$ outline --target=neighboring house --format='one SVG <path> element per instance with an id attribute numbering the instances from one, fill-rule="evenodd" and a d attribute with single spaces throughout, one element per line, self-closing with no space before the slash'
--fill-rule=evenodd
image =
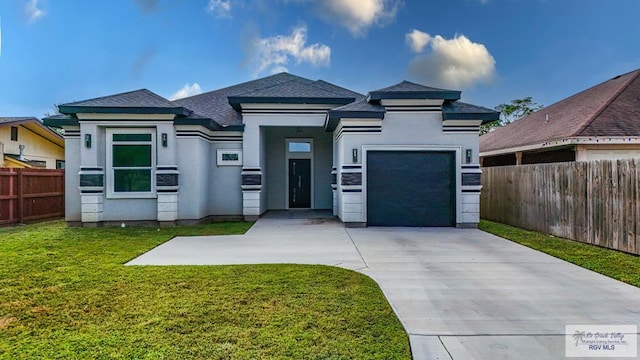
<path id="1" fill-rule="evenodd" d="M 47 127 L 39 120 L 33 117 L 0 117 L 0 167 L 23 168 L 62 169 L 65 163 L 64 139 L 61 135 Z"/>
<path id="2" fill-rule="evenodd" d="M 432 88 L 407 82 L 363 95 L 320 80 L 314 81 L 284 73 L 171 102 L 145 89 L 61 105 L 58 110 L 65 115 L 45 119 L 46 125 L 64 127 L 67 145 L 66 190 L 66 220 L 72 224 L 95 225 L 136 221 L 151 221 L 170 224 L 216 219 L 244 218 L 252 221 L 268 210 L 331 209 L 347 225 L 457 226 L 474 228 L 479 220 L 480 171 L 478 161 L 478 134 L 481 123 L 497 119 L 499 114 L 492 110 L 459 102 L 460 92 Z"/>
<path id="3" fill-rule="evenodd" d="M 481 166 L 490 166 L 613 159 L 640 157 L 640 69 L 613 78 L 540 110 L 512 123 L 481 136 L 480 141 Z"/>

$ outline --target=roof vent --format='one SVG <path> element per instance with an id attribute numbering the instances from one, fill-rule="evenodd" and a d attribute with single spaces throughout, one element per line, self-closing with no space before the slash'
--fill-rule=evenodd
<path id="1" fill-rule="evenodd" d="M 610 80 L 615 80 L 621 77 L 623 75 L 619 75 L 614 77 Z"/>
<path id="2" fill-rule="evenodd" d="M 25 161 L 24 154 L 25 145 L 24 144 L 20 144 L 19 147 L 19 160 L 21 161 Z"/>
<path id="3" fill-rule="evenodd" d="M 545 124 L 548 123 L 549 123 L 549 116 L 547 113 L 545 116 Z"/>

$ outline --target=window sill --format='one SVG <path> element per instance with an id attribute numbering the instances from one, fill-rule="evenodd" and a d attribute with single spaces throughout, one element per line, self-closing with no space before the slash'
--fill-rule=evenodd
<path id="1" fill-rule="evenodd" d="M 108 199 L 153 199 L 157 198 L 157 194 L 155 193 L 108 193 L 106 197 Z"/>

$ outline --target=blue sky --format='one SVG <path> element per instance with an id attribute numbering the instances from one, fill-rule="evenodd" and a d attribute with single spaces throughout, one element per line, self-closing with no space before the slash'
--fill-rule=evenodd
<path id="1" fill-rule="evenodd" d="M 142 88 L 147 88 L 168 98 L 212 90 L 284 70 L 310 79 L 322 79 L 363 93 L 397 83 L 405 79 L 433 86 L 462 90 L 465 101 L 489 107 L 530 95 L 539 103 L 547 105 L 614 76 L 640 67 L 640 27 L 637 22 L 640 6 L 637 0 L 211 0 L 121 0 L 99 1 L 61 0 L 0 0 L 0 116 L 42 116 L 53 109 L 53 104 L 79 100 Z"/>

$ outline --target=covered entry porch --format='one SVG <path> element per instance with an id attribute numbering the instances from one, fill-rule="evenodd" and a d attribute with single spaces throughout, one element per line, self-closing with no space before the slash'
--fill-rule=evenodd
<path id="1" fill-rule="evenodd" d="M 325 210 L 330 213 L 333 207 L 332 174 L 334 159 L 334 146 L 332 133 L 326 132 L 320 123 L 320 126 L 268 126 L 264 125 L 258 126 L 255 132 L 245 129 L 243 144 L 245 156 L 242 174 L 243 214 L 245 219 L 254 220 L 267 212 L 288 210 L 292 211 Z M 325 118 L 319 116 L 316 121 Z"/>

